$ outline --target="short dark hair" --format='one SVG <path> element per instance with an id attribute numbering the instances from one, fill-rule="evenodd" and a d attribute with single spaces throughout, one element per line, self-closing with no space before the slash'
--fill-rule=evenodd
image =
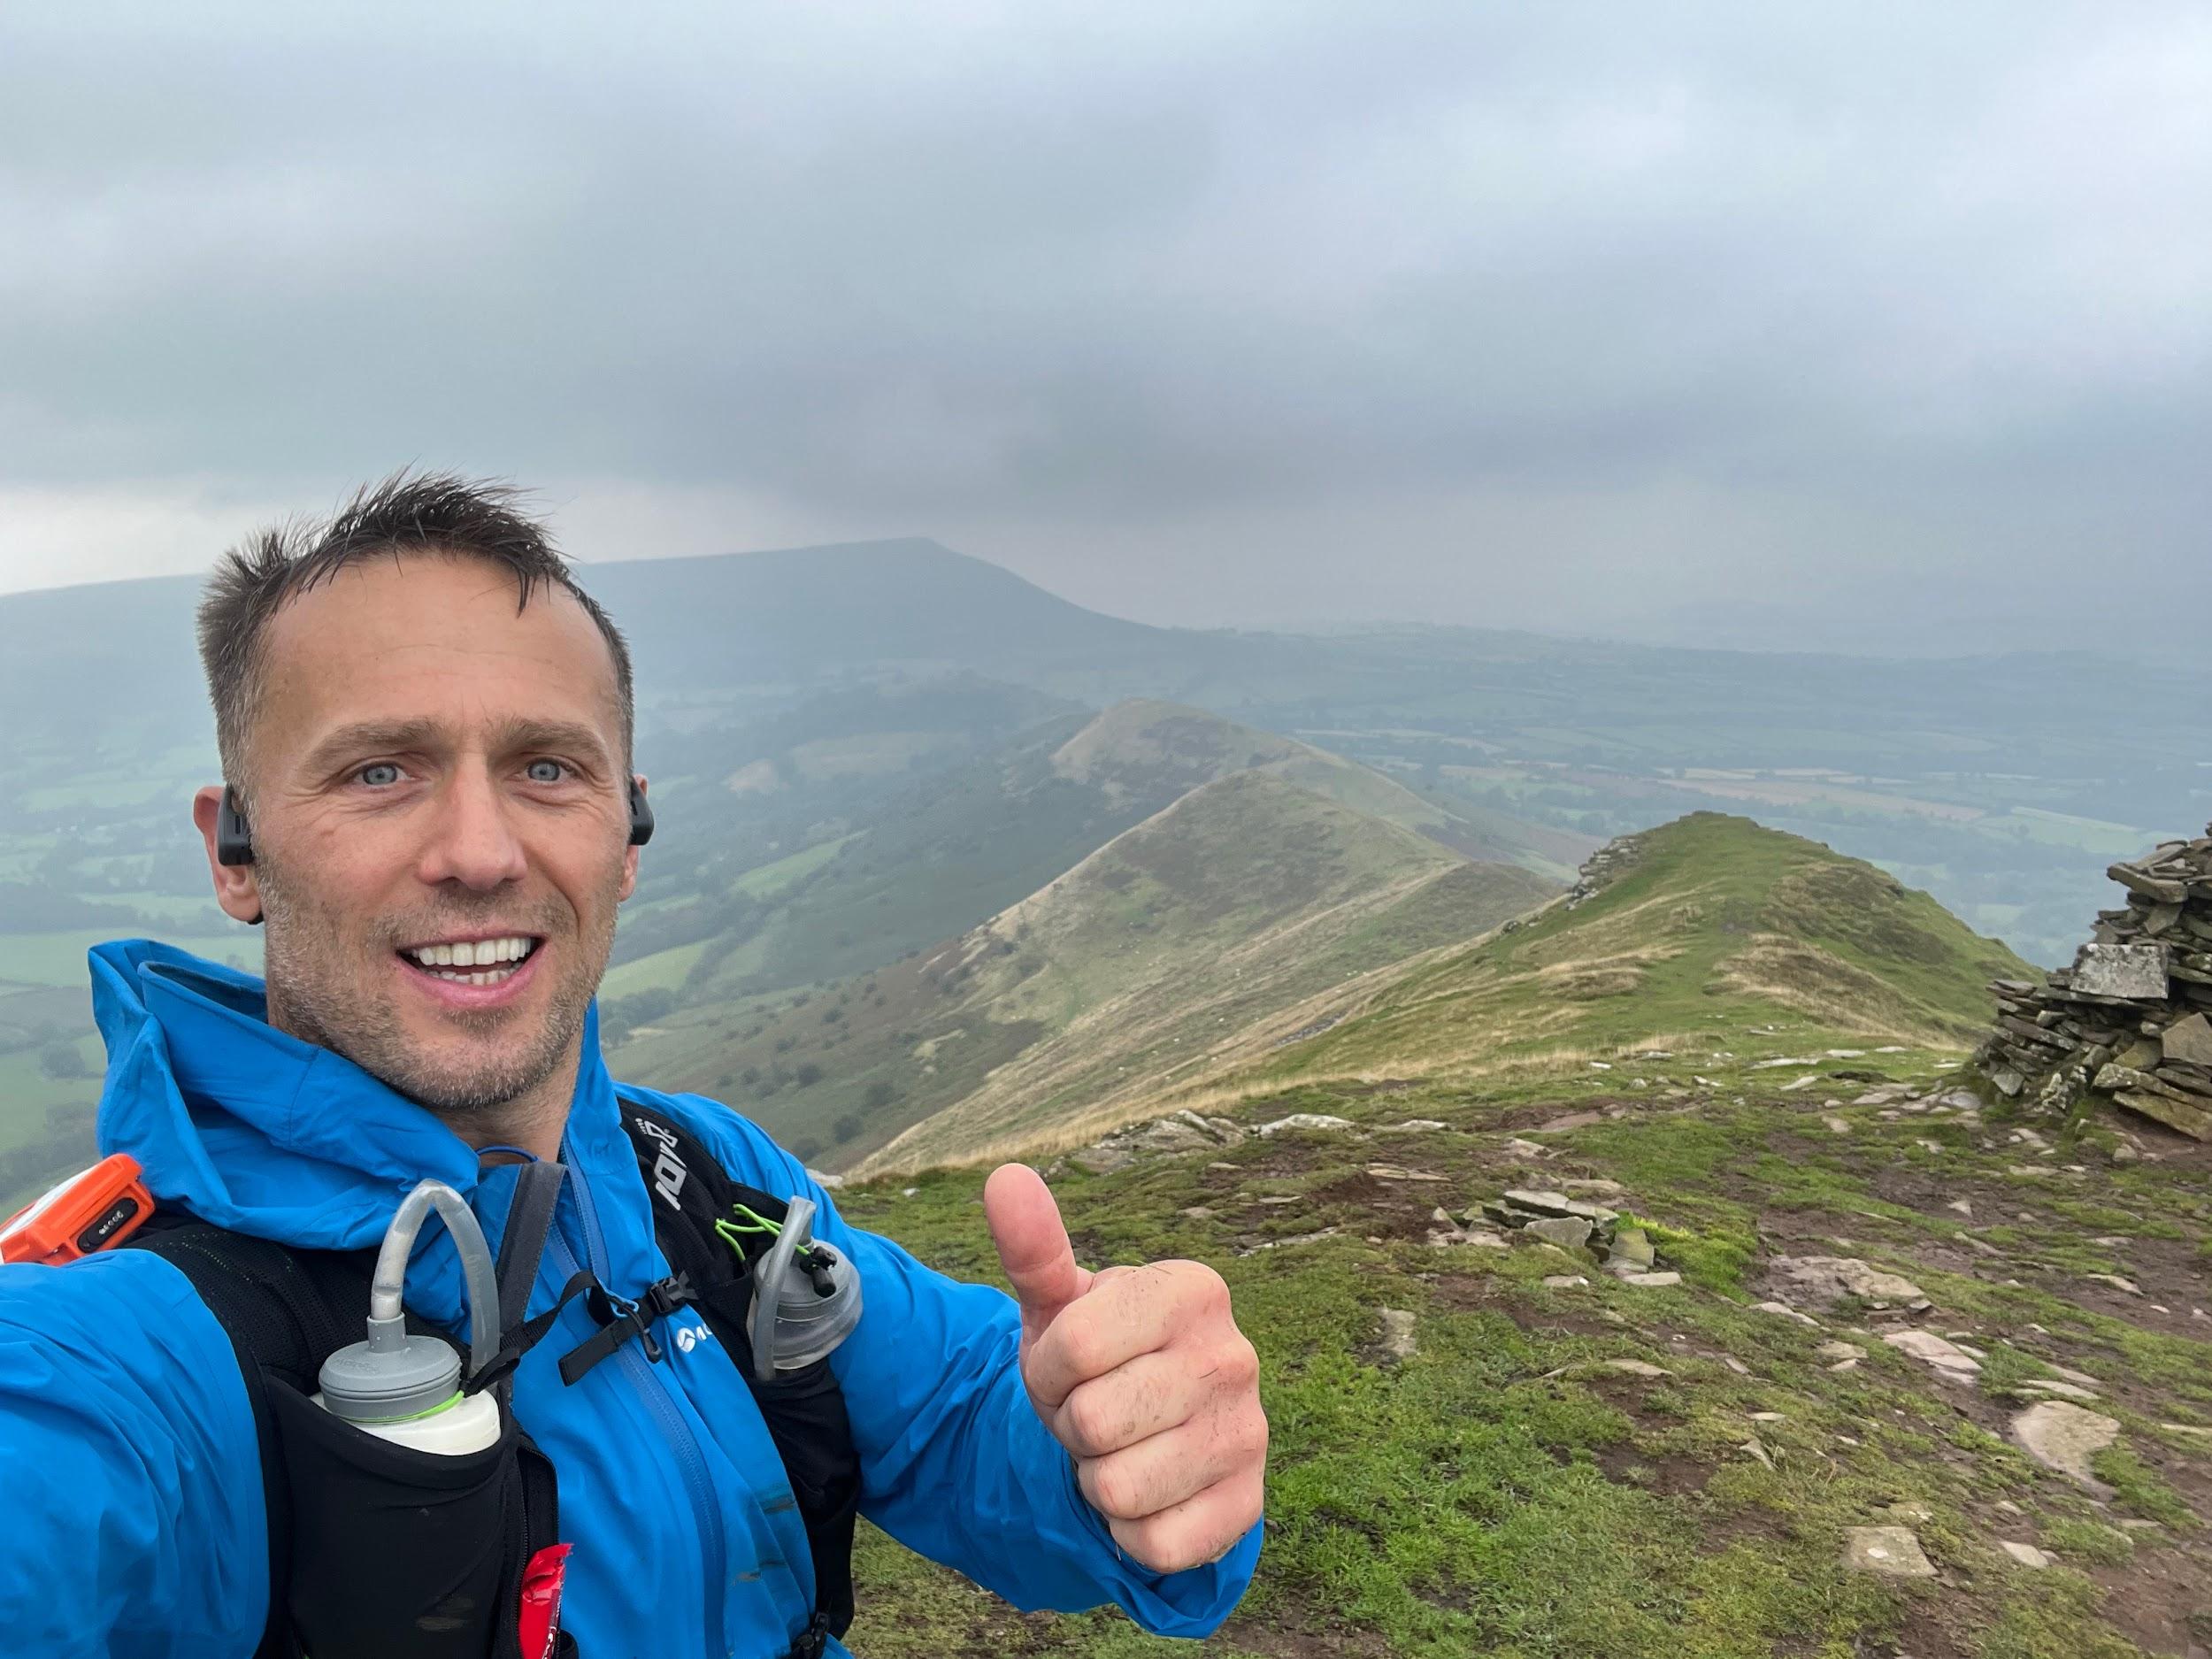
<path id="1" fill-rule="evenodd" d="M 219 750 L 226 780 L 243 791 L 245 739 L 265 689 L 265 628 L 284 604 L 347 569 L 380 556 L 432 552 L 503 566 L 516 577 L 520 610 L 541 585 L 569 593 L 591 618 L 610 649 L 614 667 L 626 770 L 634 740 L 634 708 L 631 660 L 624 637 L 603 610 L 579 587 L 541 523 L 522 510 L 523 492 L 505 483 L 403 470 L 373 486 L 364 486 L 326 520 L 293 520 L 264 528 L 223 555 L 203 590 L 197 614 L 198 644 L 216 719 Z"/>

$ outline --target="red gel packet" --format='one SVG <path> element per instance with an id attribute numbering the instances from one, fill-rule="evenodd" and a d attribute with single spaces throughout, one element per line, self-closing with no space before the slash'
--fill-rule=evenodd
<path id="1" fill-rule="evenodd" d="M 518 1646 L 526 1659 L 552 1659 L 558 1632 L 560 1607 L 567 1558 L 572 1545 L 557 1542 L 536 1552 L 526 1564 L 522 1580 L 518 1628 Z"/>

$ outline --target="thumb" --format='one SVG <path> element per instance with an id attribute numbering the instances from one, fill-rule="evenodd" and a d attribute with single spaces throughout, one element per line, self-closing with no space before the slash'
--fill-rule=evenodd
<path id="1" fill-rule="evenodd" d="M 1004 1271 L 1022 1310 L 1024 1352 L 1066 1305 L 1085 1294 L 1092 1276 L 1078 1265 L 1055 1200 L 1042 1178 L 1025 1165 L 1009 1164 L 993 1171 L 982 1194 L 986 1217 Z"/>

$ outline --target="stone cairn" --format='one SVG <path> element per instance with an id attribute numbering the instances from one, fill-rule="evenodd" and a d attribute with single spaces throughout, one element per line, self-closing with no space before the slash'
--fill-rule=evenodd
<path id="1" fill-rule="evenodd" d="M 2043 987 L 2013 979 L 1994 982 L 2000 1011 L 1998 1027 L 1976 1053 L 1975 1065 L 2001 1094 L 2047 1111 L 2063 1115 L 2086 1095 L 2112 1103 L 2200 1141 L 2212 1140 L 2212 826 L 2204 839 L 2163 843 L 2146 859 L 2111 865 L 2107 874 L 2128 890 L 2126 908 L 2100 912 L 2092 941 L 2081 947 L 2071 970 L 2054 971 Z"/>

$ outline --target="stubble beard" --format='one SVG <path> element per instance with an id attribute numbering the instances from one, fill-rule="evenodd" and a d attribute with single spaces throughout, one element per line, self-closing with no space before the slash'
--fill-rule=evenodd
<path id="1" fill-rule="evenodd" d="M 505 926 L 518 920 L 512 900 L 487 899 L 484 918 L 472 918 L 463 906 L 447 905 L 434 918 L 408 918 L 380 923 L 365 945 L 356 941 L 346 922 L 265 856 L 257 858 L 256 876 L 264 911 L 268 1017 L 273 1026 L 342 1056 L 399 1094 L 431 1110 L 465 1138 L 519 1139 L 541 1118 L 557 1122 L 570 1102 L 538 1098 L 565 1070 L 572 1085 L 585 1016 L 611 954 L 619 872 L 596 910 L 605 919 L 584 933 L 566 903 L 549 897 L 519 918 L 556 949 L 550 1001 L 528 1031 L 516 1023 L 534 1017 L 508 1010 L 446 1011 L 442 1018 L 462 1039 L 454 1056 L 426 1053 L 405 1028 L 389 983 L 361 984 L 364 970 L 354 951 L 388 955 L 411 939 L 470 932 L 488 921 L 495 904 Z"/>

